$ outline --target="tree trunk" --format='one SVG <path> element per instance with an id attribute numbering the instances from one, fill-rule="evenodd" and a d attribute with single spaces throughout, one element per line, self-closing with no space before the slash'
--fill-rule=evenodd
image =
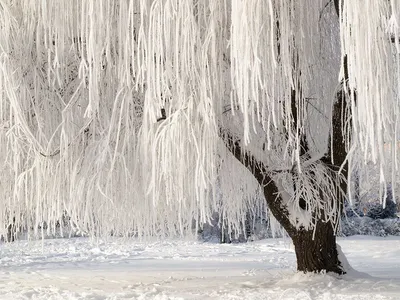
<path id="1" fill-rule="evenodd" d="M 335 224 L 322 220 L 318 220 L 314 229 L 306 230 L 303 228 L 297 228 L 290 223 L 288 211 L 282 206 L 280 197 L 277 197 L 278 191 L 275 183 L 271 180 L 264 188 L 264 195 L 271 212 L 291 237 L 295 250 L 297 262 L 297 270 L 304 273 L 311 272 L 315 273 L 328 272 L 333 272 L 341 275 L 346 273 L 342 266 L 338 256 L 336 240 Z M 339 197 L 333 201 L 340 201 Z"/>
<path id="2" fill-rule="evenodd" d="M 292 239 L 295 249 L 297 260 L 297 270 L 303 272 L 313 272 L 317 273 L 324 272 L 333 272 L 339 274 L 344 274 L 345 272 L 342 268 L 338 255 L 336 244 L 336 238 L 333 224 L 329 222 L 324 222 L 324 220 L 318 220 L 314 230 L 297 229 L 291 222 L 289 218 L 289 213 L 286 207 L 282 202 L 279 189 L 274 181 L 269 175 L 264 165 L 260 163 L 252 156 L 248 153 L 242 151 L 239 142 L 234 140 L 232 136 L 226 135 L 224 140 L 227 147 L 235 157 L 239 161 L 250 171 L 263 189 L 264 196 L 271 212 L 275 218 L 286 231 Z M 343 202 L 339 194 L 337 199 L 331 201 L 336 201 Z M 331 161 L 330 154 L 324 159 Z M 341 182 L 343 188 L 346 182 Z M 336 150 L 340 150 L 336 144 Z"/>
<path id="3" fill-rule="evenodd" d="M 14 242 L 16 237 L 16 233 L 15 218 L 14 219 L 13 223 L 8 225 L 7 229 L 6 242 Z"/>
<path id="4" fill-rule="evenodd" d="M 354 203 L 356 207 L 360 204 L 360 193 L 361 195 L 360 188 L 360 178 L 358 170 L 356 173 L 355 171 L 354 182 Z"/>
<path id="5" fill-rule="evenodd" d="M 249 153 L 242 151 L 239 141 L 225 133 L 224 142 L 235 158 L 243 164 L 254 176 L 264 191 L 264 195 L 271 213 L 292 238 L 296 253 L 298 270 L 304 272 L 333 272 L 339 274 L 344 274 L 338 255 L 336 244 L 335 225 L 322 219 L 317 220 L 314 230 L 299 229 L 292 225 L 289 217 L 289 213 L 281 198 L 279 189 L 265 166 L 259 162 Z M 348 66 L 346 55 L 343 62 L 344 77 L 341 83 L 342 88 L 337 94 L 332 109 L 332 130 L 329 136 L 328 149 L 324 156 L 320 160 L 320 162 L 337 174 L 341 172 L 342 177 L 347 178 L 348 171 L 346 139 L 351 130 L 347 122 L 351 125 L 351 116 L 348 111 L 347 94 L 355 92 L 348 89 L 346 83 L 348 79 Z M 338 208 L 337 213 L 340 214 L 343 204 L 343 195 L 347 190 L 347 180 L 339 180 L 336 198 L 329 201 L 336 201 Z M 301 87 L 292 91 L 292 98 L 291 121 L 294 129 L 298 126 L 297 101 L 296 92 L 302 94 Z M 300 156 L 307 155 L 308 145 L 306 137 L 303 133 L 300 137 Z M 338 18 L 341 11 L 340 1 L 333 1 Z M 305 203 L 298 203 L 301 208 L 306 209 Z"/>
<path id="6" fill-rule="evenodd" d="M 289 214 L 286 209 L 282 206 L 280 197 L 277 197 L 278 190 L 274 182 L 271 179 L 268 184 L 264 188 L 264 195 L 271 212 L 287 232 L 291 238 L 294 246 L 297 260 L 297 270 L 304 273 L 309 272 L 319 273 L 324 272 L 333 272 L 341 275 L 345 274 L 338 256 L 336 241 L 335 226 L 330 222 L 326 222 L 322 220 L 318 220 L 313 230 L 305 230 L 303 227 L 298 229 L 289 222 Z M 339 201 L 340 198 L 334 201 Z"/>
<path id="7" fill-rule="evenodd" d="M 291 237 L 294 245 L 297 261 L 297 270 L 304 272 L 316 272 L 318 273 L 323 271 L 332 272 L 339 274 L 343 274 L 345 273 L 338 258 L 338 254 L 336 246 L 336 238 L 332 224 L 319 221 L 314 232 L 314 230 L 308 230 L 300 229 Z"/>

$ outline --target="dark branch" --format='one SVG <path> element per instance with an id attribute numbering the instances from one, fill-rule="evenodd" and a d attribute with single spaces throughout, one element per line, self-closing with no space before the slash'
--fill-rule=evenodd
<path id="1" fill-rule="evenodd" d="M 41 156 L 42 155 L 44 157 L 49 158 L 53 157 L 59 154 L 60 153 L 60 149 L 55 150 L 53 153 L 50 154 L 46 154 L 41 152 L 39 152 Z M 68 144 L 68 148 L 70 145 L 71 144 Z"/>
<path id="2" fill-rule="evenodd" d="M 161 117 L 156 120 L 158 122 L 164 120 L 166 120 L 166 112 L 164 108 L 162 108 L 161 111 Z"/>
<path id="3" fill-rule="evenodd" d="M 336 13 L 339 18 L 340 16 L 341 8 L 339 8 L 339 6 L 340 0 L 333 0 Z"/>
<path id="4" fill-rule="evenodd" d="M 73 143 L 82 133 L 87 137 L 88 137 L 90 133 L 89 128 L 92 122 L 92 120 L 89 121 L 86 126 L 81 129 L 78 134 L 67 146 L 68 149 Z M 56 156 L 60 154 L 61 150 L 60 147 L 53 152 L 49 154 L 44 153 L 39 151 L 40 155 L 44 157 L 49 158 Z"/>
<path id="5" fill-rule="evenodd" d="M 284 228 L 291 237 L 296 233 L 296 228 L 291 223 L 289 219 L 289 213 L 284 206 L 278 189 L 275 183 L 268 173 L 267 168 L 260 162 L 255 159 L 252 155 L 245 151 L 243 151 L 238 140 L 234 139 L 230 134 L 227 133 L 221 134 L 222 138 L 227 148 L 237 160 L 243 164 L 253 175 L 262 188 L 266 201 L 271 212 L 275 218 Z"/>

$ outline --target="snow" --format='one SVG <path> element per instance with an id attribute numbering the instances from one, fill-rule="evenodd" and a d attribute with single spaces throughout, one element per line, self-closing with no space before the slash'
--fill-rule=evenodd
<path id="1" fill-rule="evenodd" d="M 0 299 L 90 299 L 94 300 L 119 299 L 289 299 L 297 300 L 308 299 L 326 300 L 400 299 L 400 237 L 369 237 L 357 236 L 347 238 L 340 238 L 339 243 L 351 266 L 356 270 L 341 278 L 328 274 L 316 275 L 304 274 L 295 272 L 295 255 L 290 240 L 280 239 L 271 239 L 242 244 L 219 244 L 177 240 L 141 242 L 134 240 L 115 239 L 91 241 L 86 238 L 60 239 L 52 239 L 40 241 L 19 241 L 10 244 L 0 243 Z"/>

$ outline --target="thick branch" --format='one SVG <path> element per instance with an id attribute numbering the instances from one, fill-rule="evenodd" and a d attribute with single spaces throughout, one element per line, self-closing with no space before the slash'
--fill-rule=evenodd
<path id="1" fill-rule="evenodd" d="M 258 161 L 250 154 L 242 150 L 239 141 L 235 140 L 231 135 L 225 133 L 223 139 L 227 148 L 239 162 L 241 162 L 253 175 L 263 189 L 263 192 L 269 208 L 275 218 L 284 228 L 288 233 L 291 236 L 295 235 L 296 229 L 291 223 L 289 219 L 289 213 L 283 204 L 278 188 L 272 178 L 268 175 L 266 167 L 262 163 Z"/>
<path id="2" fill-rule="evenodd" d="M 340 0 L 333 0 L 336 13 L 337 13 L 338 17 L 340 17 L 341 8 L 339 8 L 339 6 Z"/>
<path id="3" fill-rule="evenodd" d="M 302 98 L 302 91 L 301 86 L 299 86 L 298 91 L 294 90 L 292 90 L 291 95 L 291 106 L 292 122 L 293 128 L 296 128 L 296 133 L 300 135 L 299 137 L 300 139 L 300 156 L 303 156 L 307 154 L 309 150 L 309 147 L 306 136 L 303 132 L 299 132 L 302 130 L 299 127 L 299 122 L 303 121 L 298 119 L 300 119 L 297 113 L 302 110 L 300 106 L 299 108 L 300 102 L 297 100 Z M 297 94 L 301 94 L 299 98 L 297 98 Z"/>
<path id="4" fill-rule="evenodd" d="M 343 64 L 344 70 L 344 79 L 342 80 L 341 87 L 340 91 L 336 94 L 336 98 L 332 110 L 332 128 L 331 133 L 329 137 L 328 150 L 326 154 L 322 159 L 322 161 L 329 165 L 337 167 L 337 168 L 342 167 L 343 173 L 347 178 L 347 162 L 346 135 L 345 131 L 346 127 L 346 122 L 351 122 L 347 115 L 348 107 L 348 93 L 351 93 L 347 85 L 349 77 L 347 56 L 345 56 Z"/>
<path id="5" fill-rule="evenodd" d="M 346 85 L 344 80 L 342 85 L 342 89 L 336 94 L 336 100 L 333 105 L 332 112 L 332 128 L 328 143 L 328 150 L 324 157 L 320 160 L 326 165 L 336 172 L 341 171 L 341 173 L 345 179 L 340 181 L 340 187 L 341 191 L 336 192 L 340 207 L 343 205 L 343 193 L 347 193 L 348 183 L 347 185 L 348 169 L 347 153 L 346 140 L 346 136 L 348 131 L 348 127 L 351 122 L 351 115 L 349 116 L 347 112 L 348 110 L 348 105 L 347 96 L 348 94 Z M 347 69 L 347 62 L 345 59 L 345 69 Z"/>

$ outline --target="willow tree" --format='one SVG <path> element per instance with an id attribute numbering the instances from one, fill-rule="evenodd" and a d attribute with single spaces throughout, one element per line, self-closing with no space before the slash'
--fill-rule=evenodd
<path id="1" fill-rule="evenodd" d="M 374 161 L 381 170 L 381 182 L 386 182 L 383 143 L 395 142 L 399 121 L 398 85 L 400 4 L 396 1 L 358 1 L 306 0 L 302 1 L 186 0 L 139 0 L 107 1 L 1 0 L 0 5 L 0 228 L 23 228 L 36 234 L 44 221 L 48 224 L 47 231 L 55 231 L 59 220 L 66 216 L 77 229 L 86 234 L 154 235 L 161 236 L 192 234 L 202 224 L 211 221 L 214 212 L 219 213 L 229 234 L 242 229 L 248 211 L 266 204 L 271 214 L 285 229 L 293 240 L 300 270 L 344 272 L 339 260 L 335 240 L 351 161 L 355 152 L 362 154 L 363 161 Z"/>

